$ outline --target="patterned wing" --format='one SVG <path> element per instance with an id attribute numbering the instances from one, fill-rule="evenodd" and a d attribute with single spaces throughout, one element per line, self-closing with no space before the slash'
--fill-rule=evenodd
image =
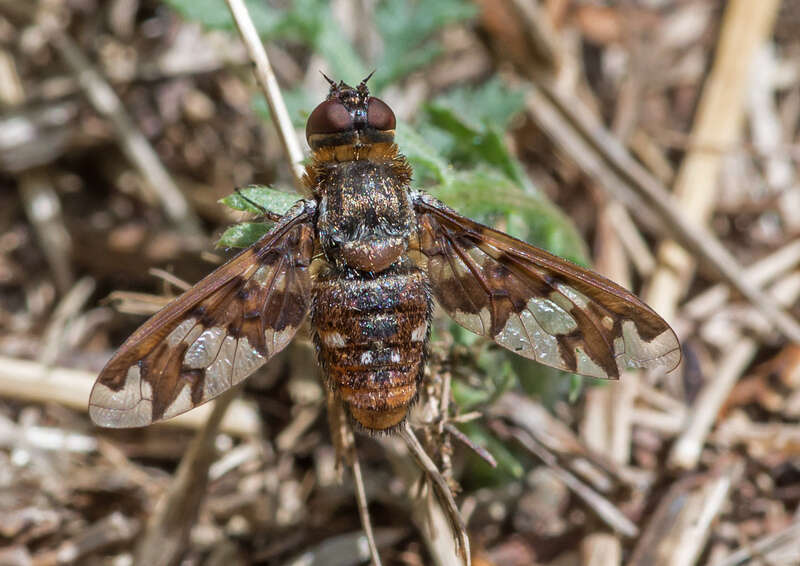
<path id="1" fill-rule="evenodd" d="M 178 415 L 208 401 L 243 380 L 289 343 L 309 310 L 311 281 L 309 270 L 314 243 L 313 202 L 301 201 L 295 205 L 273 229 L 253 245 L 206 277 L 151 318 L 128 339 L 101 372 L 91 392 L 89 410 L 92 421 L 101 426 L 119 428 L 142 426 Z"/>
<path id="2" fill-rule="evenodd" d="M 597 378 L 617 378 L 626 366 L 645 367 L 661 365 L 673 370 L 681 360 L 680 345 L 674 332 L 662 318 L 634 295 L 611 281 L 549 253 L 463 217 L 429 195 L 418 193 L 413 196 L 418 219 L 418 235 L 411 243 L 410 255 L 427 274 L 437 300 L 458 324 L 520 355 L 550 366 Z"/>

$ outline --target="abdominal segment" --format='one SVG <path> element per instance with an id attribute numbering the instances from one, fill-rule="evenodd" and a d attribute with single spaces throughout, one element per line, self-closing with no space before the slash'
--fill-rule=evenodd
<path id="1" fill-rule="evenodd" d="M 333 269 L 318 276 L 312 310 L 312 321 L 319 360 L 329 385 L 348 408 L 354 419 L 366 429 L 380 431 L 392 428 L 404 420 L 417 395 L 417 388 L 423 372 L 431 309 L 431 299 L 422 273 L 414 267 L 405 267 L 402 261 L 382 272 L 372 274 L 354 270 L 344 272 Z"/>

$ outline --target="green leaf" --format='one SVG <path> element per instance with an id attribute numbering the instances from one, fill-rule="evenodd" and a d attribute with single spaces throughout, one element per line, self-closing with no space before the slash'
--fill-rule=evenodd
<path id="1" fill-rule="evenodd" d="M 271 223 L 251 223 L 240 223 L 227 228 L 217 242 L 217 247 L 240 248 L 248 247 L 257 241 L 269 231 L 271 227 Z"/>
<path id="2" fill-rule="evenodd" d="M 280 191 L 263 185 L 250 185 L 218 201 L 235 210 L 257 214 L 261 214 L 264 209 L 270 212 L 283 215 L 300 199 L 297 194 Z M 243 248 L 251 245 L 268 232 L 273 223 L 268 222 L 245 222 L 229 227 L 220 238 L 217 245 L 223 247 Z"/>
<path id="3" fill-rule="evenodd" d="M 571 374 L 570 384 L 569 401 L 571 403 L 575 403 L 578 399 L 583 389 L 585 382 L 586 378 L 582 376 L 575 374 Z M 593 380 L 602 383 L 604 380 Z"/>
<path id="4" fill-rule="evenodd" d="M 447 109 L 455 114 L 461 122 L 471 130 L 480 132 L 485 125 L 492 125 L 499 131 L 505 131 L 514 117 L 523 110 L 525 95 L 523 90 L 508 88 L 501 79 L 494 77 L 475 87 L 465 87 L 453 89 L 439 96 L 428 104 L 434 108 Z"/>
<path id="5" fill-rule="evenodd" d="M 453 380 L 451 385 L 454 400 L 456 404 L 462 412 L 468 412 L 480 406 L 485 405 L 492 395 L 488 390 L 473 387 L 460 380 Z"/>
<path id="6" fill-rule="evenodd" d="M 316 51 L 324 54 L 325 58 L 329 65 L 333 80 L 343 80 L 351 84 L 357 84 L 372 70 L 356 51 L 353 46 L 343 35 L 340 27 L 330 13 L 319 34 L 314 40 L 313 44 Z M 373 92 L 378 92 L 378 85 L 373 85 Z"/>
<path id="7" fill-rule="evenodd" d="M 209 29 L 219 29 L 231 31 L 235 29 L 235 24 L 225 0 L 167 0 L 167 4 L 177 11 L 185 19 L 197 22 Z M 279 28 L 283 21 L 283 15 L 262 0 L 245 0 L 256 30 L 262 35 L 268 35 L 273 33 Z"/>
<path id="8" fill-rule="evenodd" d="M 550 406 L 569 397 L 575 377 L 581 378 L 565 371 L 540 364 L 528 359 L 517 356 L 509 352 L 508 359 L 511 364 L 522 389 L 526 394 L 538 398 L 545 406 Z"/>
<path id="9" fill-rule="evenodd" d="M 450 176 L 450 183 L 431 187 L 429 191 L 462 214 L 487 224 L 497 224 L 498 220 L 504 220 L 499 228 L 511 235 L 578 263 L 586 263 L 587 254 L 585 244 L 569 218 L 543 196 L 525 191 L 499 172 L 488 167 L 483 167 L 472 170 L 458 172 Z"/>
<path id="10" fill-rule="evenodd" d="M 250 185 L 218 201 L 233 209 L 241 211 L 259 214 L 265 209 L 270 212 L 278 214 L 284 214 L 301 198 L 295 193 L 290 193 L 260 185 Z"/>
<path id="11" fill-rule="evenodd" d="M 474 421 L 458 425 L 458 428 L 476 444 L 481 446 L 491 453 L 497 463 L 497 468 L 493 468 L 484 460 L 472 451 L 468 449 L 468 465 L 471 471 L 466 477 L 476 484 L 470 487 L 501 485 L 512 480 L 517 480 L 523 477 L 525 472 L 525 466 L 509 449 L 480 423 Z"/>
<path id="12" fill-rule="evenodd" d="M 402 121 L 397 124 L 395 140 L 400 150 L 407 158 L 414 170 L 414 184 L 420 187 L 420 182 L 427 181 L 445 185 L 450 182 L 452 175 L 452 167 L 427 140 L 408 124 Z"/>
<path id="13" fill-rule="evenodd" d="M 420 0 L 383 0 L 376 6 L 375 21 L 379 34 L 383 41 L 382 54 L 379 60 L 375 62 L 376 73 L 372 81 L 376 91 L 388 84 L 426 65 L 441 53 L 441 45 L 433 39 L 434 34 L 443 27 L 472 18 L 477 14 L 477 8 L 473 3 L 462 0 L 438 0 L 434 3 Z"/>
<path id="14" fill-rule="evenodd" d="M 476 366 L 470 369 L 472 384 L 461 378 L 453 379 L 452 384 L 453 396 L 456 404 L 462 412 L 473 410 L 482 405 L 489 405 L 502 395 L 517 385 L 517 379 L 512 367 L 507 358 L 508 352 L 496 347 L 492 343 L 469 332 L 453 323 L 454 337 L 458 336 L 459 330 L 464 335 L 469 335 L 473 340 L 474 345 L 470 348 L 473 353 L 478 352 L 475 356 Z M 478 380 L 474 376 L 485 376 Z M 456 372 L 457 377 L 460 372 Z"/>
<path id="15" fill-rule="evenodd" d="M 505 129 L 513 116 L 521 110 L 524 103 L 523 92 L 508 89 L 496 78 L 476 88 L 457 89 L 428 103 L 426 107 L 432 130 L 439 129 L 449 133 L 451 137 L 439 148 L 448 160 L 458 164 L 472 166 L 483 163 L 499 170 L 519 186 L 532 190 L 533 186 L 528 179 L 521 164 L 509 150 L 503 138 Z"/>

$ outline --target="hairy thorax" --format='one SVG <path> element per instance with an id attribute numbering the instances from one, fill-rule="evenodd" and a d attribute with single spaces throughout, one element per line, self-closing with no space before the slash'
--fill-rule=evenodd
<path id="1" fill-rule="evenodd" d="M 318 230 L 322 247 L 328 261 L 341 268 L 348 267 L 367 272 L 380 272 L 396 262 L 406 250 L 414 218 L 408 187 L 410 178 L 408 166 L 392 144 L 377 144 L 368 148 L 349 148 L 351 153 L 346 155 L 339 148 L 316 151 L 314 163 L 308 168 L 307 179 L 319 202 Z"/>

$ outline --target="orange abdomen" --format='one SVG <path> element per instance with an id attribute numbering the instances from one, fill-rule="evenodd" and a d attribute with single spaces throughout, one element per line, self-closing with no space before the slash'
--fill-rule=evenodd
<path id="1" fill-rule="evenodd" d="M 341 272 L 332 270 L 319 276 L 315 289 L 312 310 L 312 321 L 319 360 L 328 384 L 345 404 L 356 421 L 367 429 L 382 431 L 392 428 L 403 421 L 417 396 L 417 388 L 423 373 L 431 310 L 430 296 L 422 273 L 414 267 L 404 267 L 400 265 L 372 274 L 355 271 Z"/>

